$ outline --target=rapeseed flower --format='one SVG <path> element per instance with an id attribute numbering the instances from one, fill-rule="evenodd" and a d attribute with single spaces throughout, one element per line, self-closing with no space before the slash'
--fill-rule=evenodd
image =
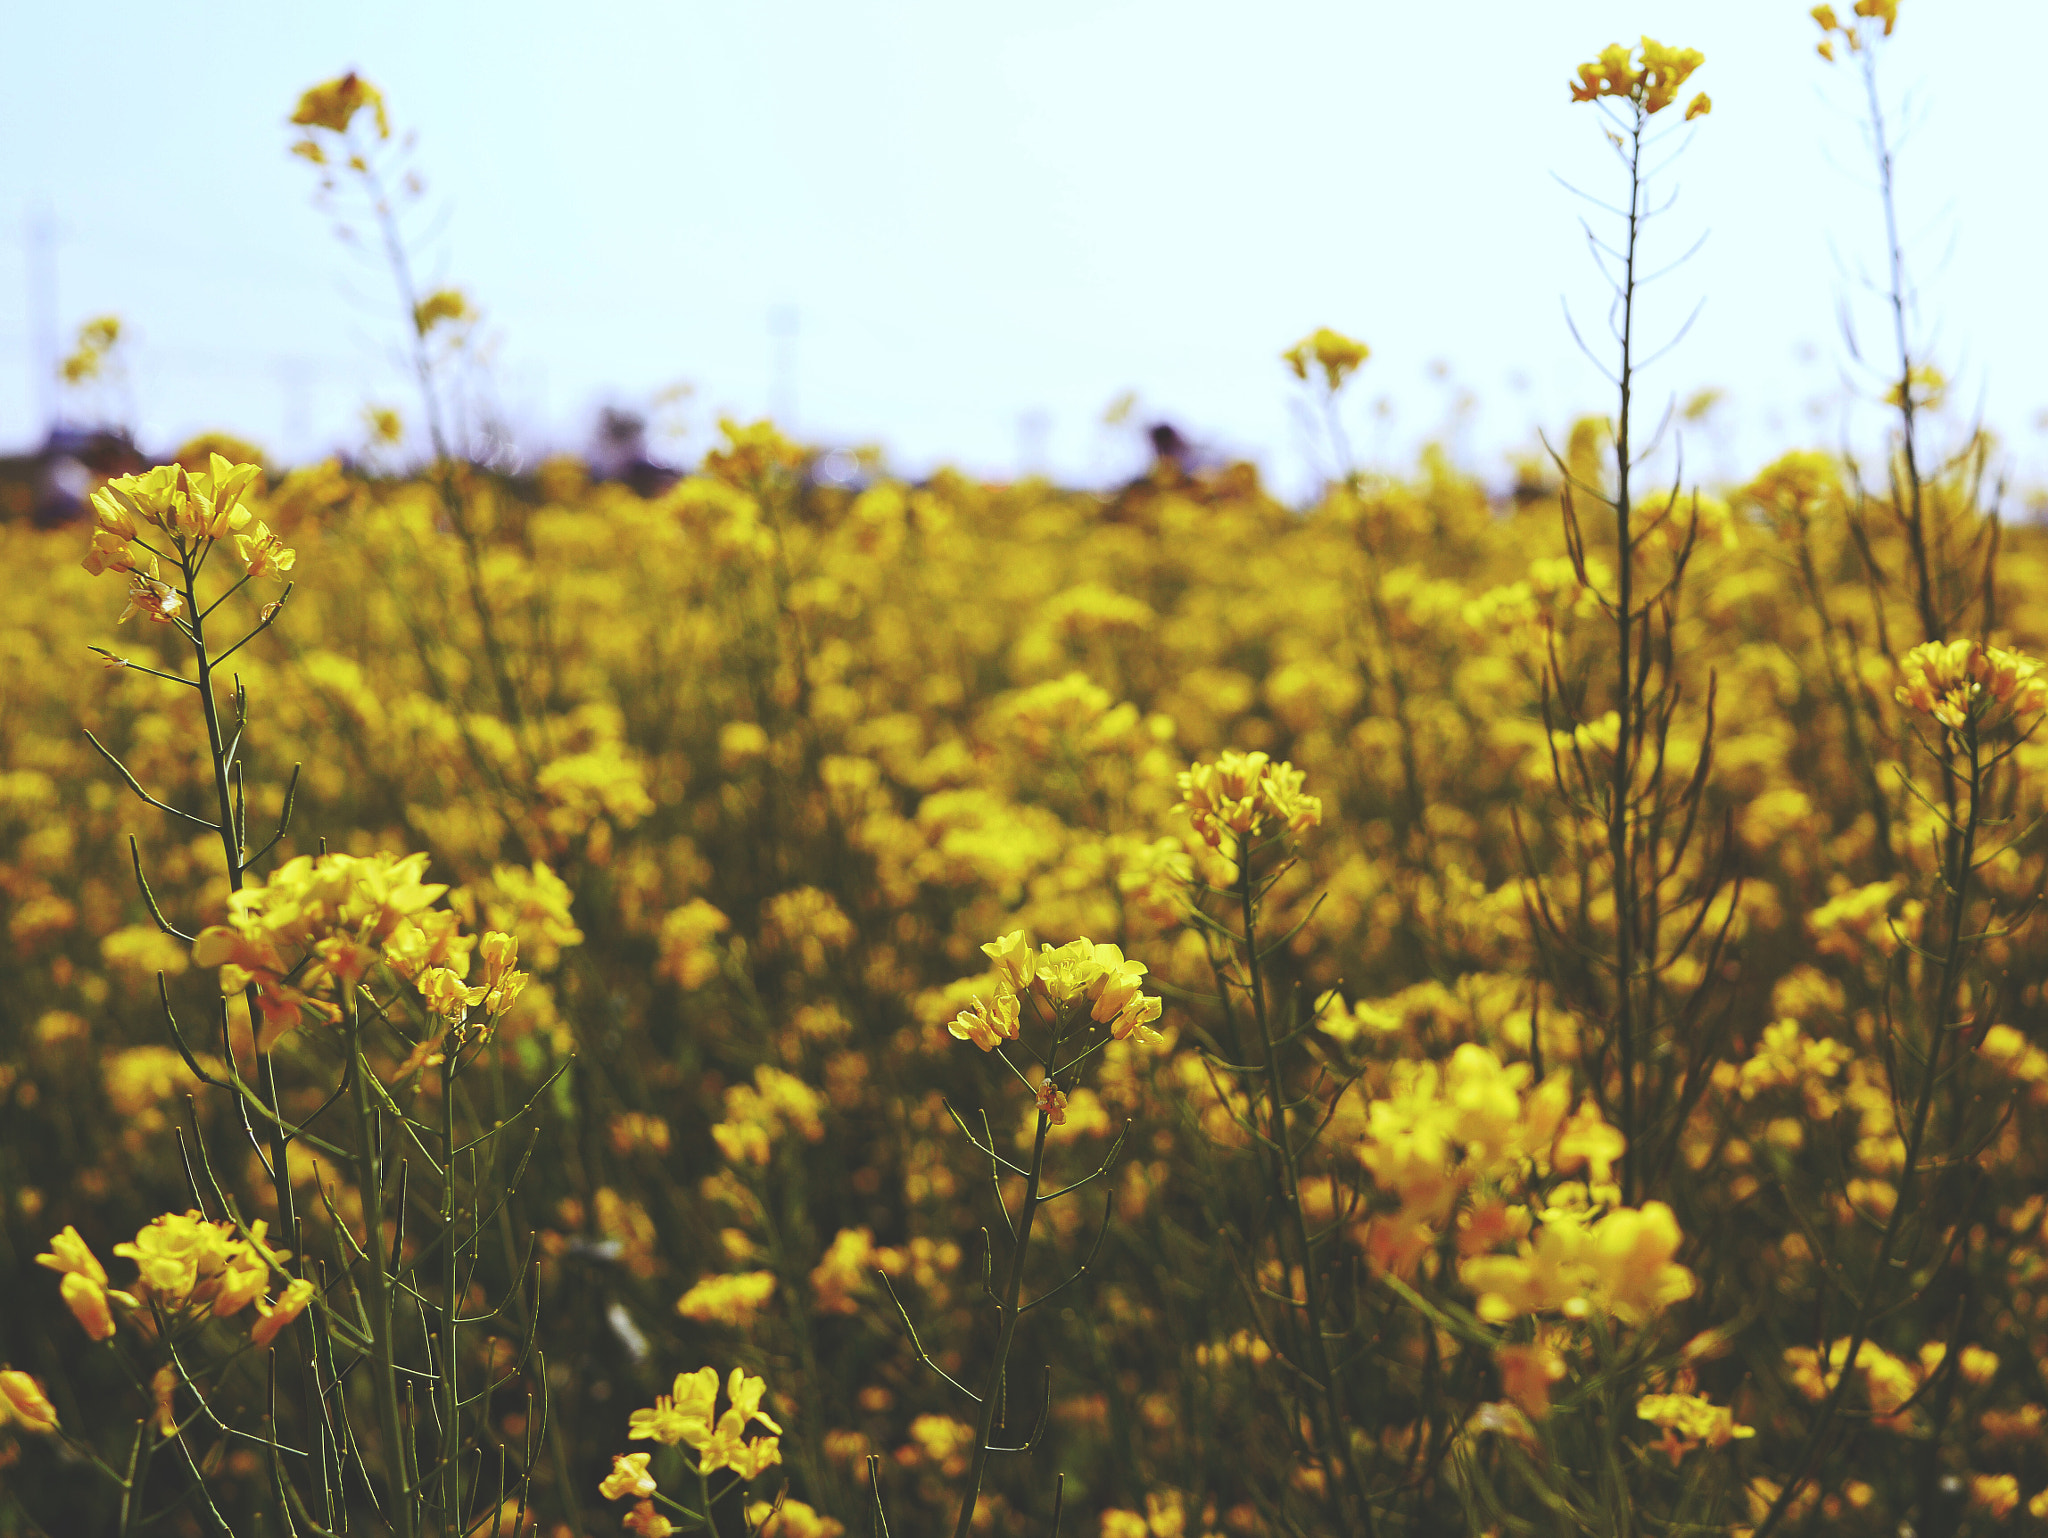
<path id="1" fill-rule="evenodd" d="M 1234 847 L 1283 831 L 1298 834 L 1321 821 L 1322 800 L 1302 793 L 1304 774 L 1285 762 L 1275 764 L 1265 752 L 1225 751 L 1214 762 L 1196 763 L 1177 777 L 1182 799 L 1174 807 L 1188 816 L 1198 834 L 1213 847 L 1223 850 L 1225 834 L 1234 836 Z"/>
<path id="2" fill-rule="evenodd" d="M 1585 102 L 1605 97 L 1626 100 L 1639 106 L 1644 115 L 1655 114 L 1673 103 L 1686 80 L 1704 63 L 1704 55 L 1693 49 L 1670 47 L 1644 36 L 1637 51 L 1617 42 L 1602 50 L 1596 60 L 1578 66 L 1579 79 L 1570 88 L 1573 102 Z M 1688 119 L 1702 114 L 1711 106 L 1700 95 L 1687 112 Z"/>

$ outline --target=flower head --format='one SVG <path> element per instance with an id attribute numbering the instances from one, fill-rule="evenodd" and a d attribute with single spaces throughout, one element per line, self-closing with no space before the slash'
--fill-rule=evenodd
<path id="1" fill-rule="evenodd" d="M 353 71 L 341 76 L 314 86 L 303 94 L 290 120 L 295 126 L 320 129 L 337 134 L 345 133 L 358 113 L 367 108 L 372 112 L 378 138 L 387 139 L 391 131 L 382 92 Z"/>
<path id="2" fill-rule="evenodd" d="M 0 1370 L 0 1425 L 17 1423 L 29 1432 L 43 1434 L 54 1432 L 57 1426 L 56 1413 L 39 1383 L 27 1373 L 16 1370 Z"/>
<path id="3" fill-rule="evenodd" d="M 1579 80 L 1571 85 L 1572 101 L 1583 102 L 1605 97 L 1631 101 L 1649 116 L 1673 104 L 1685 81 L 1705 60 L 1698 50 L 1671 47 L 1644 36 L 1637 51 L 1619 43 L 1608 45 L 1596 59 L 1578 66 Z M 1709 107 L 1704 96 L 1696 98 L 1686 117 L 1702 116 Z"/>
<path id="4" fill-rule="evenodd" d="M 1328 328 L 1319 328 L 1282 354 L 1282 358 L 1297 379 L 1307 382 L 1311 365 L 1321 370 L 1328 390 L 1334 393 L 1371 355 L 1367 345 Z"/>
<path id="5" fill-rule="evenodd" d="M 615 1455 L 613 1469 L 600 1484 L 600 1494 L 607 1500 L 626 1498 L 643 1498 L 653 1495 L 658 1486 L 647 1470 L 652 1454 L 646 1453 Z"/>
<path id="6" fill-rule="evenodd" d="M 2042 678 L 2040 664 L 2027 655 L 1970 640 L 1927 642 L 1913 648 L 1899 663 L 1901 677 L 1894 696 L 1901 705 L 1930 716 L 1952 731 L 1989 724 L 2000 714 L 2007 718 L 2036 717 L 2048 706 L 2048 679 Z"/>
<path id="7" fill-rule="evenodd" d="M 1247 843 L 1261 836 L 1283 831 L 1299 833 L 1321 822 L 1321 799 L 1302 793 L 1304 774 L 1286 762 L 1274 764 L 1264 752 L 1225 751 L 1214 762 L 1196 763 L 1177 777 L 1182 798 L 1175 809 L 1186 813 L 1200 835 L 1214 848 L 1225 849 L 1225 835 L 1233 835 L 1235 843 Z"/>

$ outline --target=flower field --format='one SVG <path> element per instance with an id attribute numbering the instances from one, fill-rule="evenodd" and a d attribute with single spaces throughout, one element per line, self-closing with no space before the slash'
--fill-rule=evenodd
<path id="1" fill-rule="evenodd" d="M 938 475 L 829 484 L 772 425 L 731 423 L 697 470 L 647 496 L 560 459 L 513 478 L 443 457 L 407 478 L 319 465 L 276 474 L 208 452 L 98 489 L 89 524 L 0 523 L 0 788 L 0 1533 L 598 1533 L 1252 1535 L 2016 1532 L 2048 1522 L 2048 1021 L 2038 926 L 2048 785 L 2048 535 L 1989 506 L 1981 435 L 1942 455 L 1926 363 L 1905 350 L 1878 466 L 1793 452 L 1718 495 L 1651 481 L 1631 443 L 1625 330 L 1617 415 L 1578 424 L 1546 473 L 1505 498 L 1433 455 L 1408 476 L 1352 471 L 1292 508 L 1245 466 L 1155 469 L 1109 493 Z M 1649 130 L 1710 131 L 1690 54 L 1645 41 L 1584 66 L 1572 94 L 1611 114 L 1633 194 Z M 383 102 L 351 75 L 306 97 L 307 143 L 383 126 Z M 1312 403 L 1337 403 L 1367 349 L 1320 331 L 1284 356 Z M 1867 0 L 1821 34 L 1850 69 L 1889 36 L 1896 6 Z M 407 307 L 421 359 L 450 312 L 430 298 Z"/>

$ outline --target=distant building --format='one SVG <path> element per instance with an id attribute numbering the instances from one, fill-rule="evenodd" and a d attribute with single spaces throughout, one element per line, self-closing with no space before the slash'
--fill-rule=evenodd
<path id="1" fill-rule="evenodd" d="M 53 428 L 41 448 L 26 454 L 0 457 L 0 520 L 30 519 L 42 526 L 56 526 L 86 518 L 90 493 L 107 478 L 146 470 L 149 465 L 125 431 L 61 426 Z"/>

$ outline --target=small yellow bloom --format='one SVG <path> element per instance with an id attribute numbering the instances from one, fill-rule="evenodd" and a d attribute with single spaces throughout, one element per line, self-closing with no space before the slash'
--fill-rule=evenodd
<path id="1" fill-rule="evenodd" d="M 313 1282 L 299 1277 L 290 1282 L 274 1305 L 258 1298 L 255 1305 L 258 1318 L 251 1328 L 251 1342 L 260 1349 L 269 1347 L 280 1332 L 299 1317 L 311 1300 L 314 1292 Z"/>
<path id="2" fill-rule="evenodd" d="M 18 1423 L 30 1432 L 46 1434 L 55 1431 L 57 1424 L 56 1413 L 38 1382 L 27 1373 L 16 1370 L 0 1370 L 0 1425 Z"/>
<path id="3" fill-rule="evenodd" d="M 1620 43 L 1607 46 L 1595 61 L 1579 65 L 1579 80 L 1570 87 L 1573 102 L 1585 102 L 1604 97 L 1627 100 L 1639 106 L 1646 116 L 1670 106 L 1688 77 L 1704 63 L 1704 55 L 1697 50 L 1670 47 L 1644 35 L 1637 52 Z"/>
<path id="4" fill-rule="evenodd" d="M 1709 114 L 1712 109 L 1712 102 L 1708 93 L 1702 92 L 1695 95 L 1685 111 L 1685 120 L 1690 121 Z"/>
<path id="5" fill-rule="evenodd" d="M 1023 930 L 1016 930 L 980 948 L 990 957 L 999 980 L 1014 993 L 1021 994 L 1029 987 L 1035 972 L 1035 954 Z"/>
<path id="6" fill-rule="evenodd" d="M 1002 1042 L 1016 1039 L 1019 1035 L 1021 1018 L 1018 998 L 1006 984 L 1001 984 L 992 1001 L 977 996 L 949 1025 L 949 1033 L 957 1039 L 971 1042 L 985 1052 L 991 1051 Z"/>
<path id="7" fill-rule="evenodd" d="M 1371 356 L 1367 345 L 1328 328 L 1319 328 L 1282 354 L 1282 358 L 1296 378 L 1306 382 L 1312 365 L 1321 369 L 1328 391 L 1334 392 Z"/>
<path id="8" fill-rule="evenodd" d="M 658 1486 L 647 1470 L 652 1455 L 647 1453 L 615 1455 L 613 1469 L 600 1484 L 600 1494 L 604 1499 L 643 1498 L 653 1495 Z"/>
<path id="9" fill-rule="evenodd" d="M 1056 1089 L 1049 1081 L 1040 1085 L 1035 1098 L 1036 1110 L 1052 1125 L 1062 1125 L 1066 1122 L 1068 1098 L 1065 1093 Z"/>
<path id="10" fill-rule="evenodd" d="M 108 1283 L 108 1274 L 74 1226 L 68 1226 L 50 1241 L 50 1251 L 35 1257 L 38 1264 L 61 1273 L 78 1274 L 103 1287 Z"/>
<path id="11" fill-rule="evenodd" d="M 235 538 L 239 554 L 250 576 L 257 577 L 280 575 L 293 569 L 297 553 L 285 545 L 280 537 L 269 530 L 266 524 L 258 520 L 252 533 L 236 533 Z"/>
<path id="12" fill-rule="evenodd" d="M 1647 1394 L 1638 1399 L 1638 1418 L 1666 1428 L 1666 1437 L 1658 1445 L 1676 1466 L 1685 1453 L 1697 1446 L 1717 1449 L 1731 1441 L 1755 1437 L 1755 1429 L 1735 1423 L 1731 1408 L 1714 1405 L 1702 1396 L 1690 1394 Z"/>
<path id="13" fill-rule="evenodd" d="M 351 70 L 342 76 L 316 85 L 304 93 L 290 120 L 296 126 L 321 129 L 338 134 L 345 133 L 359 111 L 368 108 L 372 112 L 378 139 L 389 139 L 390 128 L 384 100 L 377 88 Z"/>
<path id="14" fill-rule="evenodd" d="M 63 1276 L 60 1285 L 62 1299 L 91 1339 L 102 1342 L 112 1337 L 115 1331 L 115 1322 L 109 1308 L 107 1288 L 87 1275 L 74 1272 Z"/>
<path id="15" fill-rule="evenodd" d="M 629 1439 L 654 1439 L 668 1446 L 687 1441 L 693 1447 L 701 1447 L 710 1437 L 719 1385 L 716 1370 L 708 1366 L 692 1374 L 679 1374 L 674 1381 L 671 1394 L 658 1397 L 654 1408 L 634 1411 L 629 1421 Z"/>
<path id="16" fill-rule="evenodd" d="M 622 1527 L 637 1538 L 669 1538 L 678 1531 L 665 1515 L 661 1514 L 654 1506 L 651 1500 L 642 1500 L 621 1521 Z"/>
<path id="17" fill-rule="evenodd" d="M 122 623 L 139 613 L 158 624 L 171 624 L 185 606 L 184 597 L 167 583 L 132 572 L 127 605 L 119 619 Z"/>
<path id="18" fill-rule="evenodd" d="M 166 1363 L 153 1377 L 151 1387 L 155 1413 L 155 1425 L 159 1434 L 167 1438 L 177 1434 L 177 1421 L 175 1406 L 175 1392 L 179 1381 L 175 1368 Z"/>
<path id="19" fill-rule="evenodd" d="M 475 318 L 475 314 L 466 297 L 460 290 L 444 289 L 429 295 L 416 306 L 414 318 L 418 335 L 425 336 L 442 323 L 458 324 Z"/>
<path id="20" fill-rule="evenodd" d="M 841 1538 L 845 1531 L 844 1525 L 802 1501 L 785 1497 L 778 1508 L 759 1501 L 747 1508 L 747 1519 L 757 1538 Z"/>
<path id="21" fill-rule="evenodd" d="M 758 1271 L 711 1277 L 691 1287 L 677 1302 L 676 1309 L 684 1317 L 734 1328 L 745 1328 L 754 1321 L 776 1290 L 777 1280 L 773 1272 Z"/>

